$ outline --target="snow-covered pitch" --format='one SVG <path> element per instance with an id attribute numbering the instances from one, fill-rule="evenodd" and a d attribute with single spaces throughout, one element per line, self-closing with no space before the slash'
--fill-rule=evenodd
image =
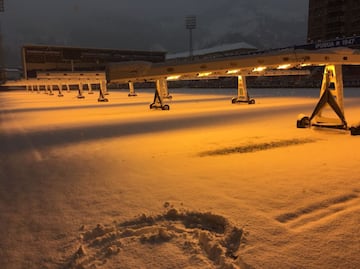
<path id="1" fill-rule="evenodd" d="M 173 94 L 170 111 L 148 109 L 154 95 L 147 92 L 139 92 L 137 97 L 130 99 L 124 91 L 110 91 L 109 103 L 98 103 L 95 94 L 78 101 L 74 92 L 61 97 L 18 91 L 0 93 L 0 267 L 4 269 L 75 268 L 249 268 L 283 269 L 294 268 L 319 269 L 360 268 L 360 152 L 360 137 L 338 130 L 296 129 L 297 114 L 310 114 L 317 102 L 317 98 L 295 97 L 274 97 L 258 98 L 255 105 L 232 105 L 228 95 L 198 95 L 194 89 L 194 94 Z M 345 98 L 345 114 L 350 125 L 360 120 L 360 98 Z"/>

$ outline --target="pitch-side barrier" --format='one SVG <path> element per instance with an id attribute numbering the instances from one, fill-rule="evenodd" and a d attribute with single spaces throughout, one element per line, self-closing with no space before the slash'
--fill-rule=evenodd
<path id="1" fill-rule="evenodd" d="M 25 87 L 29 91 L 35 91 L 39 92 L 43 91 L 50 95 L 54 95 L 54 92 L 57 91 L 59 97 L 63 97 L 63 90 L 69 92 L 71 87 L 75 87 L 78 89 L 78 93 L 77 98 L 81 99 L 85 98 L 84 93 L 84 86 L 86 85 L 89 94 L 92 94 L 94 89 L 98 89 L 99 93 L 98 102 L 106 102 L 109 100 L 104 96 L 108 94 L 107 89 L 106 77 L 104 72 L 73 72 L 69 73 L 63 72 L 38 72 L 36 78 L 24 79 L 6 82 L 1 86 L 16 87 L 16 86 Z"/>
<path id="2" fill-rule="evenodd" d="M 172 80 L 206 79 L 227 76 L 238 76 L 238 95 L 232 99 L 232 103 L 243 103 L 254 104 L 255 100 L 250 98 L 246 86 L 246 77 L 251 76 L 305 74 L 309 71 L 301 69 L 307 66 L 324 66 L 324 74 L 320 94 L 320 98 L 311 116 L 299 115 L 297 122 L 297 128 L 303 128 L 313 126 L 343 129 L 349 129 L 345 118 L 343 101 L 344 97 L 342 65 L 360 65 L 360 51 L 343 47 L 312 50 L 291 48 L 260 53 L 213 59 L 206 59 L 176 63 L 166 63 L 132 62 L 112 64 L 107 67 L 107 82 L 128 83 L 152 81 L 156 81 L 156 88 L 153 101 L 149 108 L 159 108 L 166 111 L 171 108 L 165 101 L 168 94 L 167 81 Z M 355 134 L 360 131 L 358 127 L 350 127 L 351 133 Z M 333 112 L 330 117 L 326 115 L 326 109 Z"/>

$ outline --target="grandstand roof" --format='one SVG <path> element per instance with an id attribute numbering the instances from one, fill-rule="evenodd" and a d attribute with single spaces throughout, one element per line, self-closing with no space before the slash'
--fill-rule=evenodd
<path id="1" fill-rule="evenodd" d="M 193 56 L 204 55 L 210 54 L 221 53 L 229 51 L 244 50 L 256 50 L 257 48 L 245 42 L 238 42 L 240 43 L 225 44 L 209 48 L 202 49 L 193 51 Z M 166 59 L 172 59 L 189 57 L 189 51 L 185 51 L 187 52 L 181 52 L 177 53 L 169 54 L 166 55 Z"/>

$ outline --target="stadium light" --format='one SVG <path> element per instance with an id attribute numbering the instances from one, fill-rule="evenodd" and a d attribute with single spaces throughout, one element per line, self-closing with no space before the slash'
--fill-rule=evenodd
<path id="1" fill-rule="evenodd" d="M 236 74 L 240 72 L 240 70 L 238 69 L 233 69 L 235 70 L 229 70 L 225 72 L 228 74 Z"/>
<path id="2" fill-rule="evenodd" d="M 168 76 L 166 79 L 170 81 L 173 80 L 177 80 L 182 76 L 180 75 L 175 75 L 171 76 Z"/>
<path id="3" fill-rule="evenodd" d="M 284 65 L 280 65 L 276 68 L 279 70 L 289 69 L 291 66 L 290 64 L 282 64 Z"/>
<path id="4" fill-rule="evenodd" d="M 204 72 L 202 73 L 198 73 L 197 76 L 200 77 L 206 77 L 211 75 L 213 73 L 211 72 Z"/>
<path id="5" fill-rule="evenodd" d="M 193 55 L 193 51 L 192 30 L 195 29 L 196 29 L 196 16 L 190 15 L 192 16 L 187 16 L 185 19 L 185 25 L 187 30 L 188 28 L 189 32 L 189 56 L 191 59 Z"/>
<path id="6" fill-rule="evenodd" d="M 254 72 L 261 72 L 267 69 L 267 67 L 261 66 L 259 67 L 257 67 L 252 70 Z"/>

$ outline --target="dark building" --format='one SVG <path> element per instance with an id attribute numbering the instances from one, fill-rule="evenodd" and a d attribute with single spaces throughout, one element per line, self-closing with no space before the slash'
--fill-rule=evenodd
<path id="1" fill-rule="evenodd" d="M 356 35 L 360 35 L 360 9 L 359 0 L 309 0 L 308 34 L 308 42 L 313 42 L 352 36 Z"/>
<path id="2" fill-rule="evenodd" d="M 129 61 L 137 61 L 160 62 L 165 61 L 166 52 L 158 51 L 142 51 L 126 50 L 104 49 L 69 47 L 56 46 L 34 45 L 25 45 L 22 49 L 22 55 L 24 75 L 25 78 L 36 77 L 36 73 L 39 71 L 53 71 L 69 72 L 76 71 L 105 71 L 106 67 L 109 63 L 115 63 Z"/>

